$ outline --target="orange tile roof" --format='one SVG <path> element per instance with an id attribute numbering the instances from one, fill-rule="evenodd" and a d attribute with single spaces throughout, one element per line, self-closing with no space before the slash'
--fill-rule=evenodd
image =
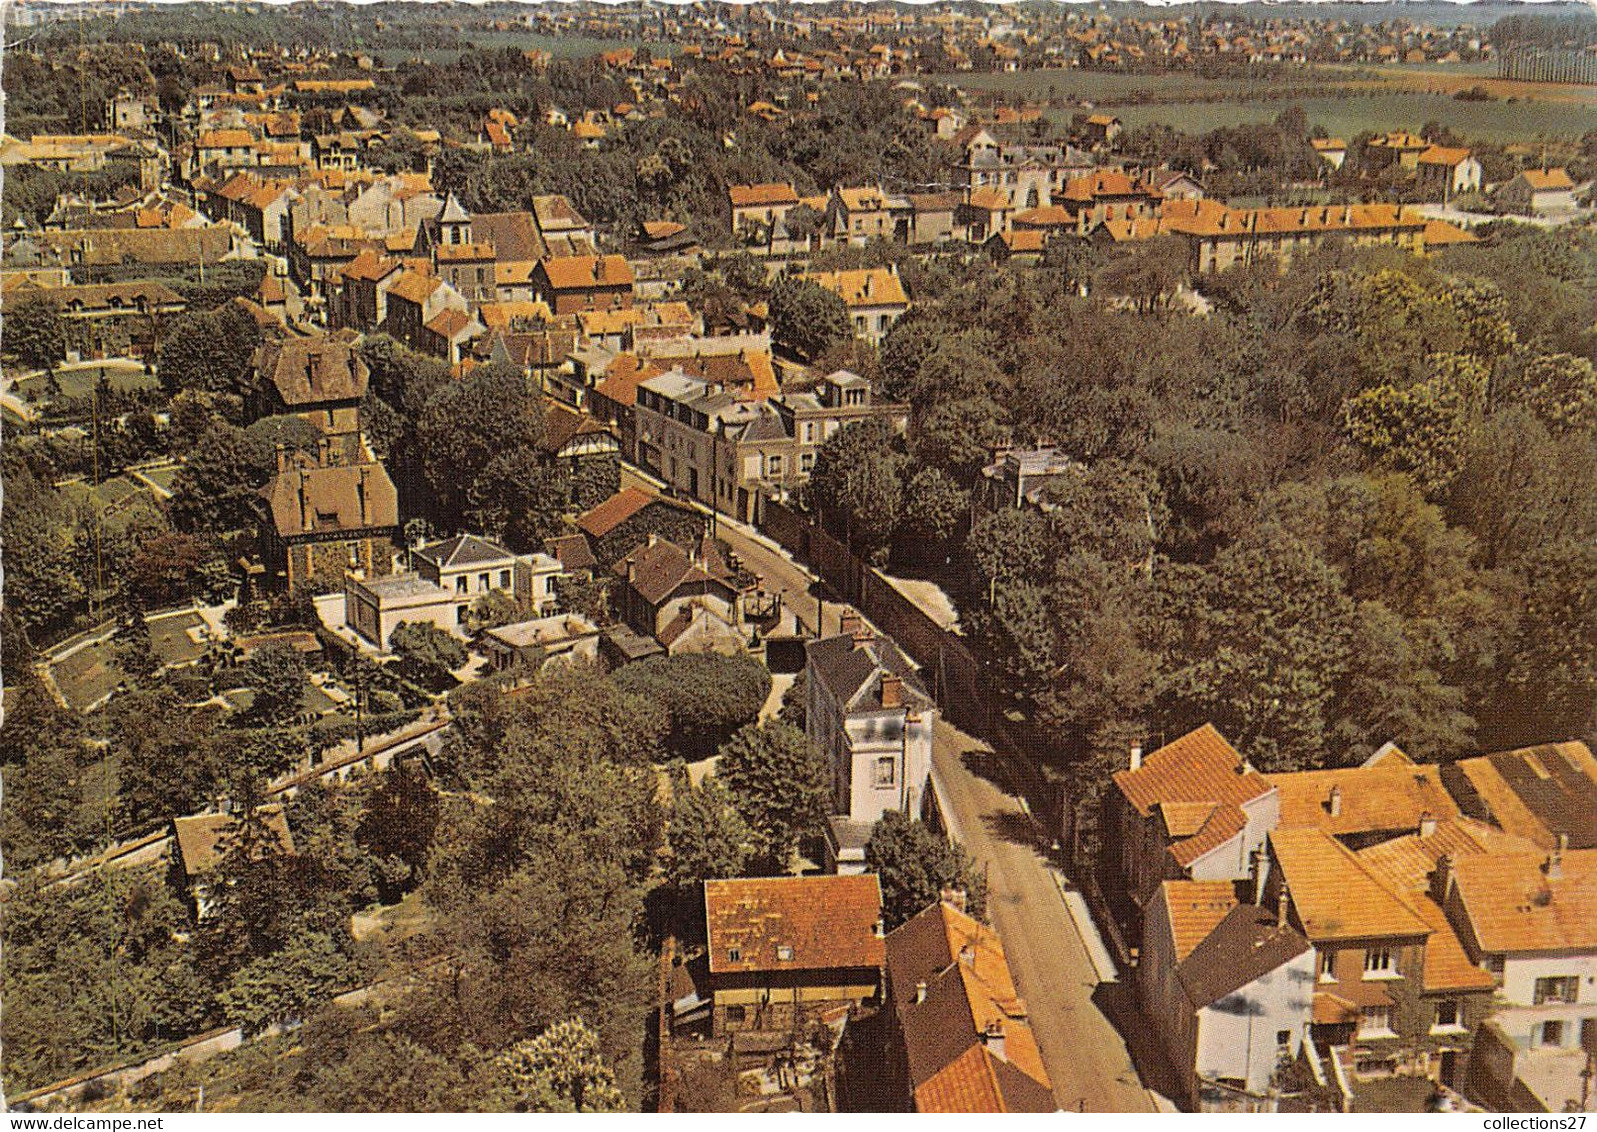
<path id="1" fill-rule="evenodd" d="M 1076 221 L 1073 213 L 1058 204 L 1030 209 L 1015 213 L 1011 219 L 1012 224 L 1021 226 L 1044 227 L 1073 226 Z"/>
<path id="2" fill-rule="evenodd" d="M 924 1112 L 1052 1111 L 1056 1107 L 1037 1043 L 997 933 L 949 904 L 940 902 L 923 910 L 888 936 L 885 959 L 893 985 L 894 1004 L 901 1023 L 917 1110 Z M 990 1031 L 1003 1033 L 1002 1057 L 984 1038 Z"/>
<path id="3" fill-rule="evenodd" d="M 1456 802 L 1441 783 L 1439 767 L 1385 761 L 1375 766 L 1270 774 L 1269 781 L 1280 792 L 1280 828 L 1314 827 L 1336 835 L 1416 829 L 1423 815 L 1438 819 L 1462 816 Z M 1340 789 L 1339 815 L 1331 815 L 1329 798 L 1333 789 Z"/>
<path id="4" fill-rule="evenodd" d="M 1201 826 L 1190 836 L 1169 846 L 1170 857 L 1183 868 L 1187 868 L 1211 852 L 1228 843 L 1246 828 L 1247 816 L 1240 806 L 1232 803 L 1226 803 L 1214 807 Z"/>
<path id="5" fill-rule="evenodd" d="M 1523 170 L 1520 175 L 1533 191 L 1554 191 L 1574 188 L 1573 183 L 1565 168 L 1559 168 L 1540 170 Z"/>
<path id="6" fill-rule="evenodd" d="M 1207 724 L 1148 755 L 1139 769 L 1115 772 L 1113 782 L 1141 816 L 1149 816 L 1156 803 L 1185 802 L 1231 803 L 1237 806 L 1268 793 L 1271 787 L 1265 777 L 1244 763 L 1240 756 L 1213 725 Z"/>
<path id="7" fill-rule="evenodd" d="M 470 244 L 441 245 L 436 250 L 436 256 L 439 262 L 493 260 L 495 254 L 493 246 L 487 243 L 468 243 Z"/>
<path id="8" fill-rule="evenodd" d="M 1012 208 L 1012 204 L 1007 196 L 1001 190 L 989 187 L 971 190 L 967 203 L 972 207 L 988 211 L 1005 211 Z"/>
<path id="9" fill-rule="evenodd" d="M 1316 942 L 1339 939 L 1426 936 L 1432 929 L 1406 901 L 1391 890 L 1350 851 L 1332 836 L 1317 828 L 1277 829 L 1269 834 L 1269 842 L 1291 896 L 1295 913 L 1307 937 Z"/>
<path id="10" fill-rule="evenodd" d="M 1507 833 L 1525 838 L 1544 850 L 1554 848 L 1559 831 L 1570 834 L 1578 848 L 1591 848 L 1591 823 L 1583 816 L 1590 813 L 1591 799 L 1597 792 L 1597 761 L 1584 743 L 1572 741 L 1523 749 L 1460 761 L 1456 765 L 1490 810 L 1492 820 Z M 1522 784 L 1517 791 L 1510 777 Z"/>
<path id="11" fill-rule="evenodd" d="M 885 947 L 880 928 L 881 898 L 878 878 L 870 874 L 705 881 L 704 888 L 710 973 L 863 968 L 881 968 L 885 961 Z"/>
<path id="12" fill-rule="evenodd" d="M 1457 990 L 1489 990 L 1493 984 L 1490 974 L 1472 963 L 1442 908 L 1430 896 L 1431 876 L 1441 855 L 1464 856 L 1502 850 L 1503 843 L 1514 841 L 1484 825 L 1468 819 L 1439 822 L 1435 832 L 1426 837 L 1415 834 L 1390 840 L 1358 852 L 1359 860 L 1394 891 L 1403 894 L 1410 905 L 1433 930 L 1425 946 L 1423 981 L 1426 991 Z"/>
<path id="13" fill-rule="evenodd" d="M 254 137 L 245 129 L 215 129 L 201 132 L 196 141 L 196 147 L 200 149 L 221 148 L 248 148 L 254 144 Z"/>
<path id="14" fill-rule="evenodd" d="M 870 268 L 855 270 L 809 272 L 804 275 L 805 279 L 839 295 L 850 308 L 866 306 L 907 305 L 909 301 L 897 272 L 884 268 Z"/>
<path id="15" fill-rule="evenodd" d="M 487 329 L 504 329 L 517 320 L 533 322 L 549 322 L 552 316 L 547 304 L 539 300 L 518 300 L 480 304 L 477 313 L 479 318 Z"/>
<path id="16" fill-rule="evenodd" d="M 666 372 L 664 368 L 631 354 L 620 354 L 610 365 L 603 380 L 595 388 L 595 392 L 618 405 L 630 407 L 636 404 L 638 384 Z"/>
<path id="17" fill-rule="evenodd" d="M 799 198 L 792 184 L 788 183 L 762 183 L 746 185 L 733 185 L 728 187 L 728 196 L 733 208 L 773 205 L 793 205 L 798 203 Z"/>
<path id="18" fill-rule="evenodd" d="M 1427 248 L 1453 245 L 1479 243 L 1479 237 L 1467 230 L 1442 220 L 1431 219 L 1426 222 L 1424 241 Z"/>
<path id="19" fill-rule="evenodd" d="M 616 287 L 633 285 L 634 277 L 631 268 L 624 256 L 612 254 L 601 256 L 587 255 L 550 257 L 540 261 L 551 286 L 558 290 L 583 290 L 596 286 Z"/>
<path id="20" fill-rule="evenodd" d="M 595 506 L 578 518 L 577 525 L 584 532 L 593 537 L 600 537 L 610 532 L 653 501 L 651 497 L 638 488 L 628 487 Z"/>
<path id="21" fill-rule="evenodd" d="M 419 305 L 423 304 L 442 283 L 440 279 L 407 269 L 398 278 L 389 290 L 389 294 Z"/>
<path id="22" fill-rule="evenodd" d="M 1179 962 L 1187 957 L 1219 924 L 1238 903 L 1235 884 L 1231 881 L 1170 880 L 1162 883 L 1162 890 L 1175 951 L 1174 960 Z"/>
<path id="23" fill-rule="evenodd" d="M 1436 165 L 1450 167 L 1455 167 L 1471 156 L 1471 150 L 1463 147 L 1444 147 L 1434 145 L 1419 155 L 1418 162 L 1423 165 Z"/>
<path id="24" fill-rule="evenodd" d="M 1458 857 L 1454 865 L 1454 876 L 1469 925 L 1482 951 L 1495 954 L 1549 951 L 1589 951 L 1597 947 L 1597 849 L 1564 851 L 1556 876 L 1549 867 L 1549 855 L 1543 852 L 1499 853 Z"/>

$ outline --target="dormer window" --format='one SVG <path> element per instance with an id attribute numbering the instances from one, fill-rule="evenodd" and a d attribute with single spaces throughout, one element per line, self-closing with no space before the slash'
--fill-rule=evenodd
<path id="1" fill-rule="evenodd" d="M 742 953 L 740 947 L 730 947 L 728 950 L 728 961 L 733 963 L 742 962 Z"/>
<path id="2" fill-rule="evenodd" d="M 777 957 L 779 961 L 791 961 L 794 957 L 794 952 L 792 947 L 787 945 L 779 945 L 777 948 Z"/>

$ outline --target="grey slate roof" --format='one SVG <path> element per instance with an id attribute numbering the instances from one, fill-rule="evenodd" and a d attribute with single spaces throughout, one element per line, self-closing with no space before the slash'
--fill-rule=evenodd
<path id="1" fill-rule="evenodd" d="M 425 546 L 415 551 L 416 556 L 434 564 L 438 569 L 449 569 L 498 562 L 513 557 L 512 552 L 507 549 L 475 535 L 465 534 Z"/>
<path id="2" fill-rule="evenodd" d="M 912 704 L 918 699 L 921 707 L 931 707 L 932 701 L 919 679 L 915 665 L 907 658 L 890 638 L 877 637 L 859 643 L 848 633 L 807 644 L 807 655 L 817 674 L 840 702 L 851 707 L 861 705 L 866 698 L 876 694 L 882 673 L 897 675 L 903 680 L 906 702 Z"/>
<path id="3" fill-rule="evenodd" d="M 1274 912 L 1260 906 L 1244 904 L 1232 909 L 1220 924 L 1177 968 L 1177 976 L 1194 1008 L 1200 1009 L 1215 1003 L 1309 950 L 1310 943 L 1290 925 L 1278 925 Z"/>

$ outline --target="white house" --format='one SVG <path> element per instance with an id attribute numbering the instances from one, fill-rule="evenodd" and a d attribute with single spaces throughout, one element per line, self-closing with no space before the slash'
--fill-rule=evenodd
<path id="1" fill-rule="evenodd" d="M 863 870 L 863 850 L 870 826 L 891 810 L 920 818 L 931 767 L 934 722 L 938 712 L 911 662 L 889 638 L 876 636 L 856 614 L 845 616 L 842 634 L 808 644 L 806 670 L 806 728 L 810 743 L 827 754 L 834 773 L 832 853 L 839 872 L 855 872 Z"/>
<path id="2" fill-rule="evenodd" d="M 1271 1080 L 1279 1067 L 1298 1058 L 1312 1021 L 1316 955 L 1308 940 L 1289 923 L 1285 902 L 1273 909 L 1237 902 L 1234 887 L 1226 882 L 1166 881 L 1152 899 L 1145 922 L 1138 976 L 1144 1007 L 1171 1062 L 1185 1080 L 1188 1104 L 1197 1111 L 1275 1111 Z"/>
<path id="3" fill-rule="evenodd" d="M 373 579 L 351 573 L 345 580 L 345 624 L 381 652 L 387 650 L 392 632 L 402 622 L 431 624 L 457 636 L 465 636 L 462 626 L 473 605 L 496 592 L 512 599 L 522 610 L 541 616 L 552 612 L 557 598 L 554 584 L 562 569 L 557 559 L 545 554 L 519 555 L 485 539 L 467 533 L 413 550 L 413 571 Z"/>
<path id="4" fill-rule="evenodd" d="M 1597 848 L 1566 850 L 1567 835 L 1551 853 L 1535 852 L 1478 854 L 1440 860 L 1435 881 L 1445 909 L 1470 957 L 1492 973 L 1498 985 L 1489 1034 L 1472 1055 L 1469 1080 L 1482 1101 L 1524 1112 L 1532 1098 L 1549 1112 L 1568 1111 L 1564 1105 L 1581 1097 L 1588 1050 L 1597 1048 Z"/>

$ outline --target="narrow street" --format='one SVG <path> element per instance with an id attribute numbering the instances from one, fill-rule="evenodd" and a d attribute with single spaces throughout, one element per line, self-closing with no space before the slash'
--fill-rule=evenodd
<path id="1" fill-rule="evenodd" d="M 950 810 L 951 831 L 982 867 L 987 878 L 989 918 L 1001 936 L 1015 981 L 1026 1001 L 1033 1026 L 1061 1108 L 1067 1111 L 1114 1112 L 1150 1112 L 1156 1109 L 1137 1074 L 1122 1038 L 1092 999 L 1098 979 L 1037 844 L 1030 819 L 1019 802 L 983 775 L 984 761 L 992 757 L 988 746 L 939 720 L 934 751 L 934 778 Z"/>
<path id="2" fill-rule="evenodd" d="M 933 771 L 940 793 L 952 811 L 948 816 L 952 831 L 986 873 L 990 919 L 1001 935 L 1017 985 L 1024 997 L 1061 1110 L 1104 1112 L 1152 1112 L 1157 1108 L 1138 1076 L 1123 1039 L 1092 998 L 1098 980 L 1035 838 L 1030 818 L 1019 801 L 982 774 L 984 758 L 993 758 L 987 745 L 941 720 L 937 727 Z M 722 516 L 717 533 L 767 585 L 783 589 L 788 603 L 809 626 L 815 623 L 817 582 L 784 552 Z M 658 495 L 656 485 L 630 468 L 623 468 L 622 483 Z M 842 606 L 829 599 L 825 610 L 826 632 L 837 632 Z"/>

